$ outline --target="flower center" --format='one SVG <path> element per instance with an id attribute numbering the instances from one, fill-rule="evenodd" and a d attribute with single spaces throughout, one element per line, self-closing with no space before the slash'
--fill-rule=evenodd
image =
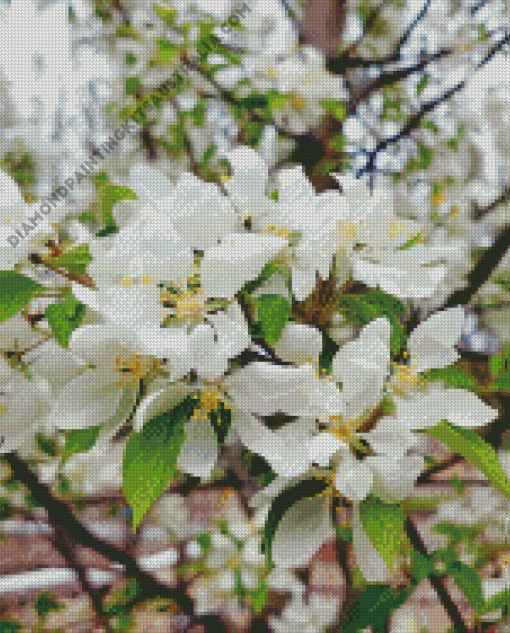
<path id="1" fill-rule="evenodd" d="M 343 220 L 339 220 L 339 224 L 341 233 L 345 236 L 350 238 L 352 237 L 356 237 L 357 233 L 357 228 L 355 222 L 346 222 Z"/>
<path id="2" fill-rule="evenodd" d="M 290 101 L 293 109 L 297 111 L 301 111 L 305 109 L 306 103 L 306 99 L 295 93 L 291 93 L 290 96 Z"/>
<path id="3" fill-rule="evenodd" d="M 348 443 L 349 440 L 354 438 L 353 428 L 356 422 L 350 419 L 347 423 L 340 414 L 336 416 L 332 416 L 329 418 L 331 425 L 327 430 L 331 434 L 338 439 L 346 443 Z"/>
<path id="4" fill-rule="evenodd" d="M 132 277 L 126 276 L 121 281 L 122 287 L 126 288 L 133 287 L 137 283 L 136 279 Z M 153 279 L 148 275 L 144 274 L 141 279 L 141 283 L 145 285 L 149 285 L 155 283 Z"/>
<path id="5" fill-rule="evenodd" d="M 394 363 L 393 366 L 394 370 L 388 383 L 388 387 L 394 395 L 403 397 L 407 396 L 411 393 L 416 392 L 420 386 L 426 385 L 421 376 L 416 373 L 416 365 L 410 365 Z"/>
<path id="6" fill-rule="evenodd" d="M 115 360 L 116 366 L 116 370 L 124 375 L 119 384 L 120 387 L 134 386 L 140 378 L 142 378 L 149 368 L 148 362 L 144 360 L 138 355 L 128 358 L 119 354 Z"/>

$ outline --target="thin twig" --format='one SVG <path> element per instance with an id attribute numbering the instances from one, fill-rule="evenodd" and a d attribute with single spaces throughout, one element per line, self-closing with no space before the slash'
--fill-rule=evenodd
<path id="1" fill-rule="evenodd" d="M 168 587 L 158 581 L 140 568 L 136 560 L 124 551 L 112 544 L 103 541 L 88 532 L 74 515 L 66 503 L 54 497 L 47 486 L 39 481 L 36 475 L 22 459 L 16 453 L 9 453 L 3 457 L 11 467 L 14 477 L 27 486 L 35 500 L 47 510 L 49 523 L 53 526 L 56 531 L 71 541 L 98 552 L 107 558 L 124 566 L 127 575 L 136 578 L 142 588 L 142 595 L 149 597 L 159 596 L 170 599 L 177 603 L 184 613 L 189 614 L 193 612 L 193 601 L 180 590 Z"/>
<path id="2" fill-rule="evenodd" d="M 480 259 L 468 275 L 468 282 L 466 287 L 460 290 L 453 292 L 446 300 L 441 309 L 468 304 L 473 296 L 487 281 L 490 277 L 493 271 L 498 265 L 510 246 L 510 224 L 500 231 L 495 240 L 493 245 L 485 251 Z"/>
<path id="3" fill-rule="evenodd" d="M 440 601 L 448 615 L 454 627 L 455 633 L 469 633 L 469 629 L 464 622 L 458 608 L 449 594 L 444 584 L 445 577 L 441 578 L 435 575 L 430 575 L 428 579 L 435 591 Z M 410 541 L 414 549 L 423 555 L 427 555 L 427 550 L 417 529 L 412 519 L 407 516 L 406 523 L 406 531 Z"/>

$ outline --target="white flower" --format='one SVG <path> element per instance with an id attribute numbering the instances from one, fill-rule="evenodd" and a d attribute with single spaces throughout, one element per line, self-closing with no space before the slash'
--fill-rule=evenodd
<path id="1" fill-rule="evenodd" d="M 13 451 L 32 439 L 35 431 L 41 426 L 45 415 L 51 407 L 53 400 L 50 389 L 46 381 L 41 378 L 29 380 L 20 373 L 10 370 L 2 364 L 2 370 L 0 389 L 0 452 L 4 453 Z"/>
<path id="2" fill-rule="evenodd" d="M 401 398 L 395 398 L 395 415 L 401 421 L 403 426 L 413 429 L 425 429 L 437 425 L 440 421 L 445 420 L 457 426 L 468 427 L 476 427 L 489 425 L 498 415 L 498 411 L 482 402 L 474 393 L 462 389 L 444 388 L 441 384 L 435 383 L 422 395 L 407 399 Z"/>
<path id="3" fill-rule="evenodd" d="M 293 596 L 292 600 L 285 606 L 280 616 L 269 616 L 268 622 L 272 630 L 276 633 L 294 633 L 298 628 L 301 633 L 322 633 L 326 631 L 330 625 L 334 623 L 338 617 L 339 605 L 337 600 L 331 596 L 328 598 L 316 592 L 312 592 L 309 596 L 306 604 L 302 596 L 298 595 Z"/>
<path id="4" fill-rule="evenodd" d="M 421 323 L 411 332 L 407 344 L 410 365 L 417 373 L 428 369 L 442 368 L 454 363 L 460 356 L 453 347 L 460 342 L 464 320 L 464 308 L 458 307 L 438 312 Z"/>

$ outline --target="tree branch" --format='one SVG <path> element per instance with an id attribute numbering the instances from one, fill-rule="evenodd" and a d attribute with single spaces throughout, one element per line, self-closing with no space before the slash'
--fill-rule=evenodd
<path id="1" fill-rule="evenodd" d="M 16 453 L 9 453 L 3 457 L 12 469 L 14 477 L 27 486 L 31 494 L 38 503 L 45 508 L 48 514 L 49 523 L 53 526 L 57 534 L 66 542 L 76 542 L 85 547 L 95 550 L 107 558 L 117 562 L 124 566 L 126 570 L 126 574 L 137 579 L 142 589 L 142 594 L 148 597 L 159 596 L 170 599 L 177 603 L 183 612 L 193 614 L 193 601 L 179 589 L 170 588 L 159 582 L 141 569 L 136 561 L 124 551 L 109 543 L 102 541 L 87 531 L 74 515 L 66 503 L 54 497 L 47 486 L 39 481 L 37 477 L 25 462 Z"/>
<path id="2" fill-rule="evenodd" d="M 430 575 L 428 579 L 435 591 L 440 601 L 451 620 L 456 633 L 469 633 L 469 629 L 464 622 L 457 607 L 448 592 L 444 584 L 445 577 L 440 578 L 435 575 Z M 413 521 L 409 516 L 406 520 L 406 531 L 410 541 L 414 549 L 423 555 L 427 555 L 427 550 Z"/>
<path id="3" fill-rule="evenodd" d="M 390 145 L 394 144 L 417 127 L 423 117 L 464 87 L 467 79 L 464 79 L 449 89 L 441 96 L 423 105 L 419 111 L 409 119 L 406 125 L 395 135 L 379 142 L 374 150 L 368 154 L 368 160 L 364 167 L 360 168 L 357 172 L 356 177 L 359 178 L 366 172 L 373 172 L 375 161 L 378 153 Z M 510 40 L 510 30 L 500 41 L 496 43 L 476 67 L 475 72 L 480 69 L 493 58 L 496 53 L 501 50 L 506 43 Z"/>
<path id="4" fill-rule="evenodd" d="M 472 297 L 489 278 L 494 270 L 497 266 L 510 245 L 510 223 L 506 228 L 502 229 L 497 236 L 493 245 L 487 249 L 471 271 L 468 276 L 468 283 L 466 287 L 451 294 L 444 303 L 441 309 L 468 304 Z"/>
<path id="5" fill-rule="evenodd" d="M 486 215 L 493 210 L 500 204 L 504 203 L 510 196 L 510 186 L 507 186 L 503 191 L 501 195 L 484 208 L 475 207 L 474 217 L 475 221 L 479 221 L 481 219 Z"/>

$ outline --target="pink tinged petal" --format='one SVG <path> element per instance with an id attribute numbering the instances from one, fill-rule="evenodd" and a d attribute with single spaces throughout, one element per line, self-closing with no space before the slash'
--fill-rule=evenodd
<path id="1" fill-rule="evenodd" d="M 265 264 L 281 250 L 286 244 L 286 240 L 280 237 L 255 234 L 239 234 L 233 233 L 227 235 L 222 239 L 222 243 L 207 250 L 202 261 L 200 270 L 202 286 L 206 297 L 221 297 L 232 299 L 245 283 L 256 278 L 260 273 Z"/>
<path id="2" fill-rule="evenodd" d="M 330 433 L 326 432 L 322 432 L 312 439 L 308 447 L 310 462 L 315 463 L 322 467 L 328 467 L 331 458 L 339 451 L 343 449 L 349 450 L 346 444 L 335 437 Z"/>
<path id="3" fill-rule="evenodd" d="M 371 470 L 363 461 L 359 461 L 349 454 L 343 456 L 342 461 L 337 470 L 335 480 L 336 487 L 340 494 L 353 501 L 361 501 L 367 496 L 372 488 L 373 482 L 373 474 Z"/>
<path id="4" fill-rule="evenodd" d="M 218 445 L 214 431 L 209 420 L 191 418 L 186 425 L 185 430 L 186 438 L 182 446 L 177 462 L 177 466 L 181 471 L 196 477 L 204 478 L 208 478 L 211 474 L 217 460 L 218 454 Z"/>
<path id="5" fill-rule="evenodd" d="M 364 530 L 361 521 L 359 511 L 359 503 L 354 503 L 353 510 L 353 549 L 356 562 L 363 576 L 367 582 L 380 582 L 384 583 L 388 581 L 390 576 L 390 572 L 383 558 L 371 542 Z"/>
<path id="6" fill-rule="evenodd" d="M 284 568 L 293 568 L 306 566 L 312 557 L 324 543 L 334 536 L 331 520 L 328 501 L 324 498 L 314 497 L 316 498 L 306 498 L 299 501 L 284 515 L 277 529 L 272 548 L 272 557 L 275 564 Z"/>
<path id="7" fill-rule="evenodd" d="M 416 371 L 422 371 L 426 369 L 441 368 L 454 363 L 459 357 L 458 353 L 454 350 L 454 346 L 460 341 L 464 319 L 464 308 L 457 307 L 436 313 L 415 328 L 408 339 L 408 351 L 411 358 L 411 364 L 417 365 Z"/>

